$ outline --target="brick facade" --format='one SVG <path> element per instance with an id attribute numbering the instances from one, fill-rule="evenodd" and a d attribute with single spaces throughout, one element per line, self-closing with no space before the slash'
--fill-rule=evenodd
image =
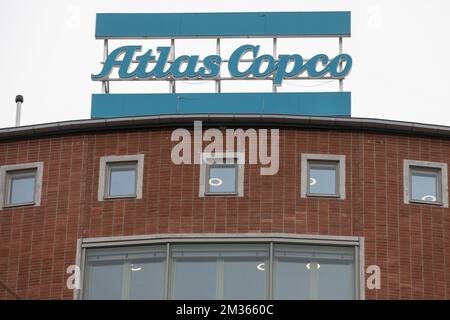
<path id="1" fill-rule="evenodd" d="M 171 129 L 142 129 L 52 136 L 0 142 L 0 165 L 44 161 L 44 170 L 41 206 L 12 208 L 0 210 L 0 279 L 24 299 L 72 299 L 73 295 L 66 287 L 66 268 L 75 262 L 77 238 L 167 233 L 230 233 L 265 232 L 365 236 L 365 265 L 377 264 L 381 267 L 382 282 L 380 290 L 366 290 L 366 299 L 450 299 L 450 209 L 431 205 L 403 204 L 403 159 L 450 163 L 450 139 L 357 131 L 314 129 L 280 129 L 280 166 L 278 174 L 271 176 L 260 176 L 259 165 L 245 165 L 244 197 L 199 198 L 199 165 L 174 165 L 171 161 L 171 148 L 175 143 L 170 141 Z M 332 199 L 304 199 L 300 197 L 300 153 L 320 153 L 341 154 L 346 156 L 346 200 Z M 97 201 L 99 158 L 106 155 L 120 155 L 145 153 L 143 199 Z M 13 298 L 4 290 L 0 289 L 0 300 Z"/>

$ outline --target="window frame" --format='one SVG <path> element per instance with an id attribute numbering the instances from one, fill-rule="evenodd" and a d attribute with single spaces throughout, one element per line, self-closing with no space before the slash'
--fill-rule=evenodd
<path id="1" fill-rule="evenodd" d="M 98 202 L 119 199 L 142 199 L 143 187 L 144 154 L 138 154 L 136 155 L 106 156 L 100 157 L 98 188 Z M 115 166 L 131 166 L 132 163 L 135 163 L 135 195 L 110 195 L 110 190 L 111 168 Z"/>
<path id="2" fill-rule="evenodd" d="M 346 174 L 345 165 L 345 155 L 325 154 L 314 154 L 302 153 L 300 156 L 300 190 L 301 198 L 328 198 L 346 200 L 345 176 Z M 311 164 L 315 164 L 327 166 L 335 166 L 336 170 L 335 171 L 336 176 L 335 180 L 336 186 L 335 184 L 336 193 L 332 194 L 310 193 L 309 190 L 310 172 Z"/>
<path id="3" fill-rule="evenodd" d="M 203 193 L 207 196 L 216 195 L 238 195 L 238 181 L 239 169 L 236 158 L 232 158 L 233 162 L 234 163 L 229 163 L 229 159 L 232 159 L 230 158 L 224 158 L 226 159 L 222 159 L 223 163 L 217 163 L 215 162 L 210 164 L 206 164 L 205 185 L 205 193 Z M 234 168 L 235 170 L 235 176 L 234 191 L 230 192 L 213 192 L 210 190 L 211 186 L 209 182 L 210 178 L 211 170 L 213 168 Z"/>
<path id="4" fill-rule="evenodd" d="M 432 162 L 428 161 L 408 160 L 404 160 L 403 172 L 404 196 L 404 203 L 407 204 L 430 205 L 448 208 L 448 177 L 447 164 L 445 163 Z M 436 192 L 437 197 L 436 201 L 432 201 L 416 199 L 413 199 L 412 194 L 413 188 L 412 183 L 412 179 L 414 172 L 423 173 L 428 173 L 435 172 L 437 177 L 436 182 L 437 183 Z"/>
<path id="5" fill-rule="evenodd" d="M 364 237 L 348 236 L 306 235 L 271 233 L 241 233 L 239 234 L 223 234 L 219 235 L 205 234 L 162 234 L 135 236 L 101 237 L 95 238 L 78 238 L 77 245 L 76 264 L 80 266 L 80 284 L 79 288 L 74 290 L 74 299 L 84 299 L 83 287 L 85 286 L 87 267 L 87 250 L 97 248 L 110 248 L 127 247 L 147 245 L 159 245 L 163 244 L 166 246 L 165 285 L 163 299 L 170 299 L 171 286 L 168 275 L 172 267 L 171 262 L 172 258 L 166 259 L 171 256 L 171 246 L 181 244 L 240 244 L 244 245 L 251 244 L 267 244 L 269 247 L 269 263 L 268 268 L 270 268 L 268 288 L 269 292 L 267 300 L 274 300 L 274 290 L 273 285 L 274 278 L 272 273 L 274 266 L 274 244 L 295 244 L 300 245 L 352 247 L 354 251 L 354 299 L 365 299 L 364 245 Z"/>
<path id="6" fill-rule="evenodd" d="M 5 165 L 0 167 L 0 210 L 11 208 L 20 207 L 33 207 L 40 206 L 41 202 L 42 185 L 43 169 L 43 162 L 35 162 L 31 163 L 27 163 L 10 165 Z M 14 175 L 31 174 L 33 171 L 34 180 L 33 201 L 29 202 L 11 203 L 11 190 L 13 177 Z"/>
<path id="7" fill-rule="evenodd" d="M 105 179 L 105 190 L 104 199 L 127 198 L 136 198 L 137 194 L 136 195 L 137 189 L 137 181 L 138 161 L 116 161 L 112 162 L 107 162 L 105 170 L 106 170 Z M 134 171 L 134 194 L 111 195 L 111 175 L 114 170 L 119 168 L 126 169 L 132 168 Z"/>
<path id="8" fill-rule="evenodd" d="M 236 153 L 202 153 L 201 155 L 199 189 L 199 197 L 218 197 L 222 196 L 229 197 L 243 197 L 244 193 L 244 170 L 245 154 L 238 152 Z M 210 169 L 216 167 L 236 167 L 235 179 L 236 177 L 235 186 L 235 192 L 211 192 L 209 185 Z"/>

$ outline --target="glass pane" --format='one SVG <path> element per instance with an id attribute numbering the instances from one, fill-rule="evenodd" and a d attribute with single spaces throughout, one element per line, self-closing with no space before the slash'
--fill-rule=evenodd
<path id="1" fill-rule="evenodd" d="M 412 200 L 431 201 L 438 201 L 441 199 L 438 199 L 437 186 L 438 180 L 437 173 L 429 172 L 431 173 L 421 172 L 412 172 Z"/>
<path id="2" fill-rule="evenodd" d="M 130 294 L 129 299 L 162 299 L 164 292 L 164 283 L 165 263 L 165 259 L 154 259 L 150 260 L 133 260 L 130 269 L 131 274 L 130 281 Z"/>
<path id="3" fill-rule="evenodd" d="M 244 259 L 234 259 L 230 260 L 226 259 L 224 262 L 224 275 L 223 284 L 224 288 L 223 299 L 267 299 L 267 263 L 264 258 Z"/>
<path id="4" fill-rule="evenodd" d="M 310 285 L 310 272 L 306 267 L 307 261 L 301 259 L 292 259 L 280 258 L 275 260 L 274 270 L 275 269 L 274 281 L 275 279 L 274 297 L 277 299 L 286 299 L 284 300 L 293 299 L 306 300 L 311 298 Z"/>
<path id="5" fill-rule="evenodd" d="M 214 193 L 225 193 L 236 192 L 236 167 L 209 167 L 209 181 L 206 182 L 209 184 L 209 192 Z"/>
<path id="6" fill-rule="evenodd" d="M 354 299 L 355 274 L 354 267 L 354 263 L 349 261 L 329 261 L 323 260 L 319 261 L 320 267 L 318 270 L 318 299 Z"/>
<path id="7" fill-rule="evenodd" d="M 88 276 L 84 285 L 87 289 L 89 299 L 160 299 L 164 297 L 165 252 L 166 246 L 153 246 L 146 246 L 87 249 Z"/>
<path id="8" fill-rule="evenodd" d="M 30 203 L 34 202 L 35 180 L 35 175 L 33 174 L 31 175 L 16 175 L 18 176 L 11 175 L 10 198 L 9 204 L 13 204 Z"/>
<path id="9" fill-rule="evenodd" d="M 131 167 L 125 168 L 118 168 L 110 167 L 110 185 L 109 196 L 118 196 L 135 195 L 136 179 L 136 168 Z"/>
<path id="10" fill-rule="evenodd" d="M 275 245 L 274 250 L 274 297 L 277 299 L 354 299 L 355 293 L 354 247 L 306 246 L 308 245 Z"/>
<path id="11" fill-rule="evenodd" d="M 114 262 L 90 262 L 88 268 L 88 290 L 87 299 L 97 299 L 114 300 L 123 298 L 122 296 L 123 262 L 118 261 Z"/>
<path id="12" fill-rule="evenodd" d="M 199 259 L 175 259 L 173 263 L 172 284 L 172 295 L 173 299 L 216 299 L 216 274 L 217 264 L 215 260 Z"/>
<path id="13" fill-rule="evenodd" d="M 337 193 L 336 186 L 336 166 L 317 166 L 310 164 L 309 181 L 309 193 L 314 194 L 321 194 L 334 195 Z"/>

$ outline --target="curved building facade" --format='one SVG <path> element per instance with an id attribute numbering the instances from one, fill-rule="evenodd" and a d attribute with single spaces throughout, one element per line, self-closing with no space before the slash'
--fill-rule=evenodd
<path id="1" fill-rule="evenodd" d="M 0 130 L 1 209 L 0 214 L 0 279 L 7 288 L 0 288 L 0 298 L 12 300 L 11 290 L 24 299 L 176 299 L 180 298 L 225 299 L 450 299 L 450 223 L 448 203 L 448 166 L 450 162 L 450 128 L 446 127 L 370 119 L 290 116 L 192 116 L 187 115 L 76 121 Z M 194 137 L 193 120 L 203 120 L 203 128 L 234 129 L 279 129 L 279 168 L 275 175 L 260 175 L 261 164 L 175 164 L 170 156 L 177 142 L 170 138 L 176 128 L 186 128 Z M 71 283 L 71 274 L 81 276 Z"/>

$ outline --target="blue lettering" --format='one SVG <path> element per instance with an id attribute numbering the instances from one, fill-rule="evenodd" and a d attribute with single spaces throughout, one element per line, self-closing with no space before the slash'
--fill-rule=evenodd
<path id="1" fill-rule="evenodd" d="M 306 64 L 306 69 L 309 76 L 313 78 L 319 78 L 326 74 L 328 71 L 327 65 L 329 61 L 329 59 L 327 55 L 323 54 L 319 54 L 317 55 L 312 57 Z M 318 71 L 317 68 L 317 64 L 318 66 L 319 62 L 324 66 L 325 66 L 322 70 Z"/>
<path id="2" fill-rule="evenodd" d="M 152 55 L 152 51 L 150 48 L 144 55 L 137 57 L 138 63 L 138 65 L 135 71 L 136 73 L 136 77 L 142 79 L 147 79 L 153 76 L 155 70 L 147 71 L 147 67 L 148 67 L 150 61 L 155 61 L 156 57 Z"/>
<path id="3" fill-rule="evenodd" d="M 249 69 L 252 74 L 256 77 L 265 77 L 271 74 L 276 70 L 276 66 L 274 58 L 271 56 L 266 54 L 258 57 L 254 61 Z M 265 71 L 260 70 L 263 63 L 264 63 L 267 62 L 267 67 Z"/>
<path id="4" fill-rule="evenodd" d="M 339 78 L 346 76 L 350 71 L 352 67 L 352 59 L 350 55 L 346 54 L 339 54 L 339 55 L 332 59 L 328 67 L 330 74 L 332 77 Z M 344 62 L 345 62 L 345 64 L 344 68 L 340 71 L 339 70 L 339 65 Z"/>
<path id="5" fill-rule="evenodd" d="M 185 55 L 183 55 L 179 57 L 174 61 L 169 69 L 169 71 L 173 76 L 175 79 L 184 78 L 195 78 L 197 77 L 197 73 L 195 70 L 199 59 L 198 55 L 191 56 Z M 187 64 L 186 68 L 183 72 L 180 69 L 183 64 Z"/>
<path id="6" fill-rule="evenodd" d="M 274 75 L 273 84 L 277 86 L 281 85 L 283 78 L 290 78 L 295 77 L 301 74 L 305 71 L 305 67 L 303 64 L 303 57 L 297 54 L 293 55 L 279 55 L 279 59 L 276 74 Z M 291 71 L 287 72 L 286 70 L 288 66 L 292 60 L 294 64 Z"/>
<path id="7" fill-rule="evenodd" d="M 243 55 L 249 51 L 253 51 L 253 58 L 255 58 L 256 57 L 259 50 L 260 46 L 247 45 L 243 45 L 235 50 L 230 57 L 228 65 L 229 72 L 232 77 L 241 78 L 245 77 L 251 74 L 252 73 L 251 68 L 252 70 L 252 66 L 251 66 L 246 70 L 242 72 L 240 71 L 239 70 L 238 66 L 241 59 Z"/>
<path id="8" fill-rule="evenodd" d="M 114 49 L 106 60 L 100 73 L 91 76 L 93 80 L 107 80 L 113 69 L 118 68 L 119 79 L 148 79 L 152 78 L 163 79 L 171 76 L 175 79 L 193 79 L 197 78 L 214 79 L 219 75 L 222 62 L 222 58 L 217 55 L 209 55 L 203 59 L 203 65 L 198 67 L 200 59 L 199 55 L 183 55 L 176 58 L 171 65 L 167 66 L 171 50 L 171 47 L 157 47 L 158 60 L 151 49 L 136 57 L 137 65 L 134 71 L 129 70 L 135 55 L 141 51 L 141 46 L 124 46 Z M 340 54 L 330 60 L 328 56 L 324 54 L 315 55 L 305 63 L 303 57 L 297 54 L 290 55 L 280 54 L 277 61 L 273 56 L 266 54 L 258 56 L 260 46 L 247 44 L 239 47 L 231 54 L 228 64 L 228 68 L 231 76 L 237 78 L 243 78 L 251 76 L 258 78 L 266 78 L 273 74 L 273 84 L 277 86 L 282 84 L 283 79 L 287 79 L 297 77 L 306 71 L 309 77 L 320 78 L 329 73 L 332 78 L 343 78 L 349 73 L 352 67 L 352 57 L 347 54 Z M 244 55 L 251 52 L 253 58 L 251 64 L 244 70 L 240 70 L 240 65 Z M 149 68 L 149 64 L 154 64 L 154 68 Z"/>
<path id="9" fill-rule="evenodd" d="M 170 53 L 171 48 L 169 47 L 157 47 L 157 51 L 159 54 L 158 60 L 153 71 L 154 76 L 157 78 L 166 78 L 169 73 L 169 71 L 164 71 L 164 68 L 167 63 Z"/>
<path id="10" fill-rule="evenodd" d="M 198 73 L 201 78 L 205 78 L 207 79 L 216 77 L 220 72 L 220 68 L 222 60 L 220 56 L 216 55 L 212 55 L 205 57 L 205 58 L 203 62 L 204 67 L 199 68 L 199 69 Z"/>
<path id="11" fill-rule="evenodd" d="M 124 46 L 116 49 L 112 51 L 105 62 L 101 72 L 96 75 L 92 75 L 92 80 L 103 80 L 108 78 L 114 67 L 119 67 L 119 77 L 123 79 L 127 79 L 133 77 L 135 74 L 135 72 L 129 73 L 128 70 L 133 58 L 135 52 L 141 51 L 141 46 Z M 118 58 L 121 54 L 125 53 L 123 59 L 119 60 Z"/>

